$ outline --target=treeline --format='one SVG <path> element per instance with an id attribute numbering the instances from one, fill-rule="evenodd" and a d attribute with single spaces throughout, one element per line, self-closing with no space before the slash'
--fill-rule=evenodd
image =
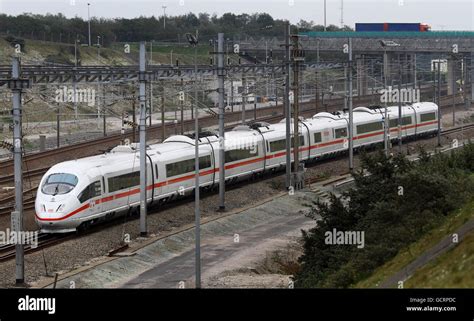
<path id="1" fill-rule="evenodd" d="M 430 156 L 422 151 L 420 162 L 410 162 L 404 156 L 386 157 L 382 151 L 372 156 L 362 155 L 362 171 L 354 173 L 355 187 L 341 197 L 333 196 L 329 204 L 317 203 L 317 209 L 312 214 L 313 218 L 318 220 L 317 226 L 303 233 L 304 245 L 304 253 L 300 258 L 300 270 L 295 276 L 295 287 L 331 287 L 344 288 L 349 287 L 370 276 L 374 270 L 395 256 L 402 249 L 421 238 L 425 233 L 443 222 L 447 216 L 474 196 L 474 182 L 472 174 L 474 170 L 474 144 L 469 144 L 460 151 L 449 154 L 441 154 Z M 355 245 L 335 244 L 328 237 L 333 231 L 348 232 L 364 232 L 364 246 L 359 248 Z"/>
<path id="2" fill-rule="evenodd" d="M 190 13 L 185 15 L 173 16 L 167 16 L 165 22 L 163 16 L 141 17 L 131 19 L 119 18 L 114 19 L 96 18 L 91 18 L 91 38 L 93 43 L 97 43 L 97 36 L 101 36 L 101 42 L 104 46 L 114 42 L 133 42 L 150 40 L 176 42 L 185 41 L 185 34 L 198 29 L 201 40 L 207 40 L 215 37 L 218 32 L 224 32 L 227 38 L 234 39 L 265 36 L 269 37 L 282 35 L 284 28 L 284 20 L 275 19 L 267 13 L 241 14 L 226 13 L 219 17 L 205 13 L 194 14 Z M 68 18 L 61 14 L 53 14 L 42 15 L 26 13 L 16 16 L 0 14 L 0 33 L 30 39 L 69 43 L 73 43 L 76 37 L 83 43 L 88 43 L 88 21 L 78 17 Z M 324 27 L 313 22 L 301 20 L 296 26 L 301 31 L 323 31 Z M 326 30 L 331 31 L 338 31 L 342 29 L 331 24 Z M 346 26 L 343 30 L 352 30 Z"/>

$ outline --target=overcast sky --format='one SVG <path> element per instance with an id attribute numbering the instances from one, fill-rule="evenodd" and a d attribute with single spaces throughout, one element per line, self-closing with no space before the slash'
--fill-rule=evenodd
<path id="1" fill-rule="evenodd" d="M 238 13 L 269 13 L 275 18 L 288 19 L 294 24 L 301 19 L 314 21 L 323 25 L 323 6 L 324 0 L 88 0 L 0 0 L 0 12 L 15 15 L 26 12 L 42 14 L 49 13 L 62 13 L 68 17 L 80 16 L 87 19 L 87 2 L 91 3 L 91 16 L 97 16 L 110 18 L 121 17 L 131 18 L 139 16 L 161 16 L 163 12 L 162 6 L 167 6 L 165 14 L 176 15 L 191 12 L 195 13 L 206 12 L 211 14 L 215 13 L 219 16 L 227 12 Z M 432 26 L 433 30 L 474 30 L 474 0 L 372 0 L 344 0 L 344 24 L 353 27 L 355 22 L 425 22 Z M 341 25 L 341 0 L 327 0 L 327 23 Z"/>

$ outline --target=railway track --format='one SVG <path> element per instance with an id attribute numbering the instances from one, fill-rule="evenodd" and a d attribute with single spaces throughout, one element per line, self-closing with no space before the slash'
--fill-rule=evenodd
<path id="1" fill-rule="evenodd" d="M 30 179 L 36 177 L 41 176 L 50 168 L 48 167 L 44 168 L 39 168 L 23 172 L 23 178 L 26 179 Z M 14 181 L 14 176 L 15 175 L 11 174 L 10 175 L 0 176 L 0 185 L 3 185 L 11 183 Z"/>
<path id="2" fill-rule="evenodd" d="M 23 210 L 25 211 L 29 211 L 34 210 L 35 201 L 35 197 L 33 197 L 23 202 Z M 13 210 L 14 210 L 14 206 L 12 205 L 6 205 L 8 206 L 4 206 L 0 207 L 0 216 L 10 215 Z"/>
<path id="3" fill-rule="evenodd" d="M 54 234 L 38 233 L 37 240 L 37 246 L 33 247 L 32 243 L 34 243 L 32 239 L 28 238 L 24 246 L 24 253 L 27 254 L 36 252 L 41 250 L 45 248 L 59 243 L 73 236 L 70 234 L 63 234 L 65 235 L 58 234 Z M 8 261 L 15 258 L 15 244 L 7 244 L 0 246 L 0 262 Z"/>
<path id="4" fill-rule="evenodd" d="M 474 129 L 474 124 L 468 124 L 461 126 L 447 129 L 442 131 L 442 135 L 447 135 L 460 132 L 469 130 Z"/>

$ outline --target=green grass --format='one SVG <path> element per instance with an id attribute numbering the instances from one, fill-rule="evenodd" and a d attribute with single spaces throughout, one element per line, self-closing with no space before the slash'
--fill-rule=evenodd
<path id="1" fill-rule="evenodd" d="M 474 218 L 474 200 L 471 200 L 459 210 L 456 211 L 447 217 L 445 222 L 440 226 L 428 232 L 418 241 L 398 253 L 398 255 L 377 269 L 375 271 L 370 277 L 357 283 L 352 287 L 359 288 L 372 288 L 376 287 L 387 278 L 401 270 L 413 261 L 419 256 L 442 240 L 447 235 L 453 232 L 469 220 Z M 416 287 L 421 286 L 415 282 L 422 276 L 420 276 L 414 281 L 413 286 Z M 403 285 L 408 288 L 412 283 L 408 282 Z M 471 247 L 471 255 L 474 247 Z M 461 248 L 461 243 L 457 248 Z M 436 262 L 432 264 L 436 267 Z M 414 275 L 418 275 L 418 270 Z"/>
<path id="2" fill-rule="evenodd" d="M 408 288 L 474 288 L 474 232 L 471 232 L 454 248 L 445 253 L 418 270 L 405 282 L 404 286 Z"/>

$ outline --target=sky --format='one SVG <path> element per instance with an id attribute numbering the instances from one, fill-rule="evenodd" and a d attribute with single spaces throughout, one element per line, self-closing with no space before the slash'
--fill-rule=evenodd
<path id="1" fill-rule="evenodd" d="M 220 15 L 227 12 L 231 12 L 235 14 L 246 13 L 268 13 L 275 18 L 287 19 L 294 23 L 302 19 L 320 24 L 324 22 L 324 0 L 0 0 L 0 12 L 15 15 L 27 12 L 38 14 L 55 13 L 62 13 L 68 17 L 78 16 L 87 19 L 87 5 L 89 1 L 91 16 L 111 18 L 123 17 L 130 18 L 141 16 L 163 16 L 163 5 L 167 15 L 177 15 L 191 12 L 196 14 L 203 12 Z M 327 0 L 326 10 L 327 16 L 327 24 L 341 25 L 341 3 L 343 3 L 343 24 L 353 27 L 356 22 L 422 22 L 431 25 L 433 30 L 474 30 L 474 0 L 371 0 Z"/>

